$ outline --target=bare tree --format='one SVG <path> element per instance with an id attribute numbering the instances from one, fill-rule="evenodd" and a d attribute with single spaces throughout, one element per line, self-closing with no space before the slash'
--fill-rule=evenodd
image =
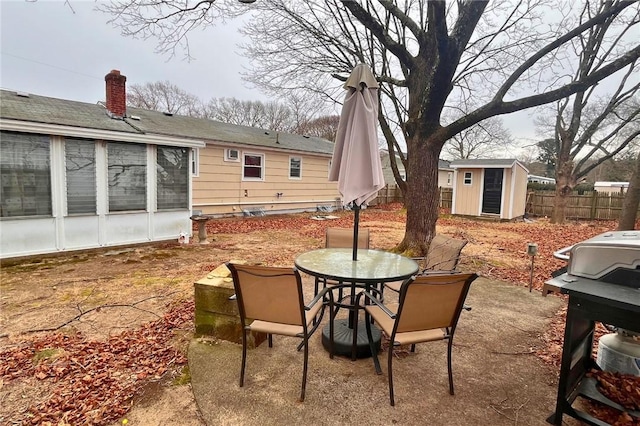
<path id="1" fill-rule="evenodd" d="M 603 94 L 597 86 L 585 87 L 574 94 L 557 102 L 553 128 L 553 148 L 555 156 L 556 195 L 554 199 L 554 209 L 551 218 L 552 223 L 564 223 L 568 196 L 579 181 L 597 166 L 621 153 L 640 133 L 640 129 L 637 123 L 640 116 L 640 103 L 637 98 L 640 87 L 640 82 L 633 80 L 637 69 L 635 59 L 624 70 L 613 93 Z M 575 39 L 575 50 L 579 55 L 579 61 L 572 78 L 572 82 L 580 82 L 584 77 L 602 66 L 610 57 L 615 56 L 618 45 L 610 43 L 608 29 L 619 24 L 618 38 L 622 36 L 640 22 L 640 14 L 636 11 L 629 21 L 616 23 L 613 16 Z M 579 22 L 588 21 L 593 16 L 601 13 L 608 8 L 607 2 L 598 4 L 598 9 L 593 9 L 590 4 L 586 3 Z"/>
<path id="2" fill-rule="evenodd" d="M 273 92 L 299 90 L 322 94 L 330 99 L 342 98 L 342 90 L 330 77 L 343 81 L 358 62 L 371 64 L 380 84 L 381 102 L 379 121 L 386 140 L 395 176 L 405 194 L 407 217 L 404 240 L 395 249 L 408 254 L 425 253 L 434 233 L 438 212 L 437 169 L 439 156 L 447 140 L 488 118 L 554 102 L 585 90 L 632 63 L 640 56 L 640 46 L 635 44 L 627 51 L 617 51 L 622 39 L 614 35 L 598 47 L 603 60 L 597 61 L 576 80 L 562 74 L 567 62 L 580 57 L 582 52 L 573 50 L 571 42 L 587 31 L 608 33 L 612 22 L 637 15 L 638 2 L 617 0 L 606 1 L 596 14 L 574 24 L 570 19 L 577 10 L 574 2 L 514 1 L 508 3 L 477 0 L 444 1 L 336 0 L 297 2 L 282 0 L 260 0 L 251 7 L 257 11 L 243 31 L 252 42 L 244 46 L 246 55 L 253 59 L 253 68 L 247 77 L 262 89 Z M 158 13 L 151 22 L 183 35 L 194 26 L 185 25 L 177 9 L 169 15 Z M 213 3 L 207 0 L 183 9 L 185 19 L 190 19 L 197 8 L 200 13 Z M 405 166 L 407 181 L 402 183 L 395 163 L 396 153 Z M 125 27 L 130 24 L 119 14 L 114 22 Z M 459 113 L 449 115 L 442 112 L 455 104 Z M 405 143 L 406 156 L 401 148 Z"/>
<path id="3" fill-rule="evenodd" d="M 444 146 L 444 150 L 451 159 L 465 159 L 501 156 L 504 151 L 514 145 L 510 132 L 504 127 L 501 119 L 496 117 L 492 117 L 462 131 L 452 137 Z"/>
<path id="4" fill-rule="evenodd" d="M 267 129 L 275 131 L 283 131 L 290 132 L 295 128 L 297 123 L 295 121 L 291 109 L 285 105 L 275 102 L 245 101 L 234 98 L 214 98 L 209 101 L 205 107 L 205 116 L 211 119 L 228 123 L 255 127 Z"/>
<path id="5" fill-rule="evenodd" d="M 323 116 L 303 122 L 295 129 L 294 133 L 320 137 L 331 141 L 335 141 L 335 139 L 340 118 L 338 115 L 331 115 L 329 116 Z"/>
<path id="6" fill-rule="evenodd" d="M 202 109 L 201 102 L 198 97 L 183 90 L 168 81 L 159 81 L 154 83 L 136 84 L 129 86 L 126 100 L 128 106 L 176 114 L 198 117 L 202 116 Z"/>

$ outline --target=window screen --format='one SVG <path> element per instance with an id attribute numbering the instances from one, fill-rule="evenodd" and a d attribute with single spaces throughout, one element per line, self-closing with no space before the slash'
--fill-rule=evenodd
<path id="1" fill-rule="evenodd" d="M 146 194 L 146 146 L 133 144 L 121 143 L 108 143 L 107 148 L 108 162 L 109 212 L 136 210 L 145 210 L 147 201 Z"/>
<path id="2" fill-rule="evenodd" d="M 68 214 L 96 214 L 96 180 L 95 143 L 91 140 L 79 140 L 69 139 L 65 141 L 65 164 L 66 180 L 67 202 L 67 210 Z"/>
<path id="3" fill-rule="evenodd" d="M 187 209 L 189 205 L 189 148 L 181 148 L 157 146 L 157 206 L 158 210 L 171 209 Z"/>
<path id="4" fill-rule="evenodd" d="M 1 184 L 0 188 L 1 212 L 1 217 L 52 215 L 52 209 L 50 158 L 50 139 L 48 135 L 39 135 L 1 131 L 0 136 L 0 174 Z"/>

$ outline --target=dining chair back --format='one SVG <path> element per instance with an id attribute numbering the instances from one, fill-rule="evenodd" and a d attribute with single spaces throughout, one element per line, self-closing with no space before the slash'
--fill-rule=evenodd
<path id="1" fill-rule="evenodd" d="M 272 267 L 227 263 L 228 267 L 232 274 L 234 287 L 238 304 L 238 309 L 243 327 L 242 352 L 242 360 L 240 378 L 240 388 L 244 383 L 245 370 L 246 364 L 248 340 L 248 333 L 255 332 L 267 333 L 269 346 L 273 346 L 273 335 L 281 335 L 298 337 L 303 339 L 302 344 L 304 352 L 303 374 L 300 401 L 304 401 L 306 384 L 308 357 L 308 340 L 319 324 L 314 322 L 323 308 L 323 303 L 316 303 L 323 300 L 324 293 L 321 293 L 306 306 L 304 300 L 301 277 L 296 268 Z M 329 355 L 333 356 L 332 348 Z"/>
<path id="2" fill-rule="evenodd" d="M 354 230 L 350 228 L 327 228 L 325 238 L 325 248 L 353 248 L 353 244 Z M 358 249 L 370 249 L 370 233 L 368 228 L 358 228 Z"/>
<path id="3" fill-rule="evenodd" d="M 426 257 L 413 257 L 419 264 L 421 269 L 421 274 L 429 273 L 432 271 L 452 271 L 456 269 L 461 257 L 462 250 L 468 242 L 464 240 L 455 239 L 438 233 L 431 241 Z M 385 284 L 384 289 L 389 289 L 395 292 L 399 292 L 402 282 L 398 281 L 390 282 Z"/>
<path id="4" fill-rule="evenodd" d="M 363 306 L 366 314 L 365 322 L 373 356 L 376 371 L 381 374 L 378 358 L 373 346 L 371 330 L 371 320 L 378 324 L 391 341 L 388 353 L 388 368 L 390 403 L 395 406 L 392 374 L 393 348 L 403 345 L 411 345 L 411 351 L 414 352 L 416 343 L 444 340 L 448 340 L 447 353 L 447 366 L 449 382 L 449 394 L 454 395 L 451 357 L 453 338 L 463 306 L 471 284 L 478 276 L 476 273 L 444 272 L 417 276 L 407 280 L 401 285 L 398 304 L 395 308 L 385 305 L 375 296 L 369 293 L 363 293 L 368 300 Z"/>
<path id="5" fill-rule="evenodd" d="M 325 235 L 325 248 L 353 248 L 354 234 L 354 230 L 350 228 L 337 228 L 327 227 Z M 338 295 L 336 300 L 340 301 L 344 298 L 343 287 L 343 283 L 338 281 L 316 278 L 314 285 L 314 295 L 317 295 L 320 290 L 329 287 L 338 287 Z M 358 249 L 370 249 L 370 230 L 367 228 L 358 228 Z M 338 307 L 337 307 L 334 313 L 337 313 Z"/>

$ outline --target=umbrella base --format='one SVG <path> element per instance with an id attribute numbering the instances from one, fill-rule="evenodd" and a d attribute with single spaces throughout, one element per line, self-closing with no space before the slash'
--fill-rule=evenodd
<path id="1" fill-rule="evenodd" d="M 334 320 L 334 354 L 351 357 L 353 344 L 353 329 L 349 327 L 349 322 L 347 318 L 343 320 Z M 371 357 L 372 356 L 368 340 L 366 329 L 366 325 L 364 321 L 359 321 L 358 326 L 358 332 L 356 348 L 356 359 Z M 375 350 L 379 352 L 381 345 L 381 331 L 373 325 L 371 327 L 373 341 Z M 330 334 L 329 323 L 322 329 L 322 344 L 328 352 L 330 349 Z"/>

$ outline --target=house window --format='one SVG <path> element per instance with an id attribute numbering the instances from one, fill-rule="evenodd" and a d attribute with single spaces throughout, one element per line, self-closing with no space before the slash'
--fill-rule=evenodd
<path id="1" fill-rule="evenodd" d="M 289 178 L 292 179 L 300 179 L 301 177 L 301 163 L 302 159 L 299 157 L 290 157 L 289 160 L 290 160 L 289 169 Z"/>
<path id="2" fill-rule="evenodd" d="M 464 185 L 471 185 L 472 183 L 472 172 L 464 172 Z"/>
<path id="3" fill-rule="evenodd" d="M 65 141 L 65 169 L 67 200 L 67 214 L 96 214 L 96 162 L 95 143 L 91 140 L 79 140 L 69 139 Z"/>
<path id="4" fill-rule="evenodd" d="M 239 151 L 236 149 L 225 149 L 225 158 L 224 156 L 225 161 L 229 161 L 238 162 L 239 160 Z"/>
<path id="5" fill-rule="evenodd" d="M 194 149 L 189 150 L 191 151 L 191 173 L 193 177 L 198 177 L 199 175 L 199 150 L 194 148 Z"/>
<path id="6" fill-rule="evenodd" d="M 122 143 L 107 143 L 108 169 L 108 186 L 109 208 L 110 212 L 141 210 L 145 210 L 147 201 L 146 188 L 146 145 Z"/>
<path id="7" fill-rule="evenodd" d="M 260 154 L 243 154 L 243 180 L 264 180 L 264 155 Z"/>
<path id="8" fill-rule="evenodd" d="M 157 146 L 157 210 L 178 209 L 187 209 L 189 205 L 189 154 L 191 150 L 187 148 L 175 147 Z"/>
<path id="9" fill-rule="evenodd" d="M 453 174 L 452 172 L 448 172 L 447 175 L 447 186 L 451 186 L 452 184 L 452 178 Z"/>
<path id="10" fill-rule="evenodd" d="M 0 133 L 0 174 L 1 178 L 0 195 L 0 217 L 29 216 L 50 216 L 52 212 L 50 151 L 50 141 L 49 136 L 9 132 L 4 131 Z"/>

